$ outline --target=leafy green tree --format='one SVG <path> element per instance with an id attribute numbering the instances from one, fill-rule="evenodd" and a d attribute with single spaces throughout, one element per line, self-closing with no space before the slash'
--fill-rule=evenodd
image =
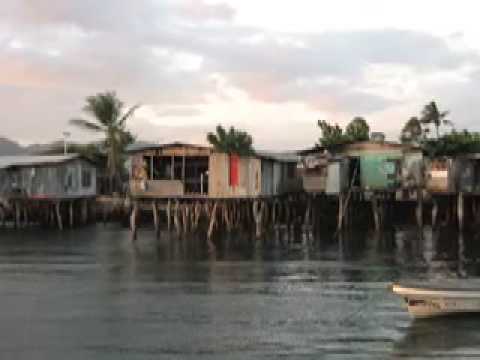
<path id="1" fill-rule="evenodd" d="M 424 137 L 424 133 L 422 128 L 422 124 L 418 118 L 419 117 L 411 117 L 405 124 L 402 129 L 400 137 L 401 142 L 405 144 L 414 144 L 419 145 Z"/>
<path id="2" fill-rule="evenodd" d="M 331 125 L 327 121 L 323 120 L 318 120 L 318 125 L 320 128 L 322 134 L 319 140 L 320 145 L 325 147 L 329 147 L 346 143 L 346 138 L 343 133 L 343 129 L 337 124 Z"/>
<path id="3" fill-rule="evenodd" d="M 228 129 L 228 132 L 222 125 L 217 125 L 215 133 L 209 132 L 207 135 L 207 141 L 214 147 L 216 151 L 232 154 L 236 154 L 242 156 L 249 156 L 254 154 L 253 144 L 253 140 L 251 136 L 246 132 L 241 130 L 235 129 L 233 126 Z"/>
<path id="4" fill-rule="evenodd" d="M 448 125 L 452 126 L 453 124 L 447 117 L 450 111 L 440 111 L 435 101 L 432 101 L 427 104 L 423 108 L 420 120 L 421 123 L 427 125 L 434 125 L 436 132 L 436 138 L 439 139 L 440 135 L 440 125 Z"/>
<path id="5" fill-rule="evenodd" d="M 480 133 L 472 132 L 465 130 L 458 132 L 454 130 L 450 133 L 443 136 L 438 139 L 429 139 L 424 142 L 423 147 L 424 151 L 431 157 L 440 156 L 454 156 L 459 154 L 478 153 L 480 152 Z"/>
<path id="6" fill-rule="evenodd" d="M 345 130 L 345 135 L 348 140 L 352 142 L 364 141 L 368 141 L 370 137 L 370 128 L 366 120 L 362 117 L 357 116 L 348 124 Z"/>
<path id="7" fill-rule="evenodd" d="M 132 134 L 126 129 L 126 122 L 134 113 L 138 109 L 139 105 L 135 105 L 124 111 L 124 103 L 118 99 L 115 92 L 107 91 L 86 98 L 86 104 L 82 110 L 91 117 L 91 120 L 86 120 L 82 118 L 75 118 L 70 120 L 70 124 L 104 135 L 104 146 L 107 156 L 107 172 L 111 191 L 115 191 L 115 181 L 119 186 L 124 160 L 124 152 L 127 145 L 134 141 Z"/>

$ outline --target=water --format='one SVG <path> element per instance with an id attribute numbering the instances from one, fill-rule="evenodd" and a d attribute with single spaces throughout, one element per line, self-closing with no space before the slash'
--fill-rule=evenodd
<path id="1" fill-rule="evenodd" d="M 480 318 L 474 317 L 413 321 L 402 307 L 402 301 L 387 290 L 388 283 L 401 279 L 421 279 L 477 276 L 479 268 L 476 259 L 480 252 L 478 239 L 471 237 L 460 238 L 448 232 L 427 233 L 421 242 L 415 232 L 401 231 L 381 237 L 357 233 L 337 241 L 327 236 L 308 246 L 289 248 L 273 245 L 273 239 L 263 247 L 256 246 L 245 238 L 232 236 L 219 239 L 217 253 L 209 254 L 200 239 L 163 239 L 156 243 L 151 231 L 142 231 L 135 247 L 130 243 L 128 231 L 108 225 L 62 232 L 31 229 L 19 231 L 3 230 L 0 236 L 0 349 L 1 359 L 116 359 L 389 359 L 480 358 Z"/>

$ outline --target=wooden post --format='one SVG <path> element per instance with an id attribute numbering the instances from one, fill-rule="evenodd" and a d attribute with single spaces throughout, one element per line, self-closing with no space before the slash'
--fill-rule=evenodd
<path id="1" fill-rule="evenodd" d="M 19 228 L 20 226 L 21 213 L 20 212 L 20 206 L 19 201 L 15 201 L 14 203 L 15 211 L 15 222 L 14 226 L 15 228 Z"/>
<path id="2" fill-rule="evenodd" d="M 423 229 L 423 191 L 421 187 L 417 188 L 417 203 L 416 212 L 417 224 L 420 229 Z"/>
<path id="3" fill-rule="evenodd" d="M 55 226 L 55 221 L 56 223 L 55 216 L 55 206 L 54 204 L 50 204 L 49 209 L 50 209 L 49 214 L 49 225 L 54 226 Z"/>
<path id="4" fill-rule="evenodd" d="M 207 235 L 207 239 L 210 240 L 212 236 L 216 220 L 216 216 L 217 206 L 218 205 L 217 201 L 215 201 L 210 216 L 210 221 L 208 230 Z"/>
<path id="5" fill-rule="evenodd" d="M 185 203 L 183 205 L 182 214 L 183 228 L 183 232 L 186 234 L 188 231 L 189 213 L 190 213 L 189 204 Z"/>
<path id="6" fill-rule="evenodd" d="M 252 205 L 252 211 L 255 222 L 256 228 L 256 232 L 255 232 L 257 240 L 261 238 L 262 234 L 262 219 L 265 205 L 263 201 L 255 200 L 254 201 Z"/>
<path id="7" fill-rule="evenodd" d="M 169 232 L 171 228 L 171 199 L 168 199 L 166 208 L 167 224 L 167 228 Z"/>
<path id="8" fill-rule="evenodd" d="M 178 200 L 175 201 L 174 214 L 174 224 L 177 232 L 177 236 L 181 234 L 181 227 L 179 215 L 180 209 L 180 205 Z"/>
<path id="9" fill-rule="evenodd" d="M 463 192 L 459 192 L 457 202 L 457 208 L 458 222 L 458 226 L 460 231 L 463 231 L 464 227 L 464 194 Z"/>
<path id="10" fill-rule="evenodd" d="M 130 218 L 131 233 L 131 237 L 132 241 L 138 240 L 137 239 L 137 220 L 138 206 L 138 202 L 136 201 L 134 201 L 132 210 Z"/>
<path id="11" fill-rule="evenodd" d="M 273 202 L 271 212 L 271 222 L 273 227 L 275 227 L 277 219 L 277 215 L 276 208 L 277 204 L 277 200 L 276 198 Z"/>
<path id="12" fill-rule="evenodd" d="M 432 229 L 435 229 L 436 227 L 437 222 L 438 212 L 439 207 L 438 202 L 436 198 L 432 196 Z"/>
<path id="13" fill-rule="evenodd" d="M 343 223 L 344 203 L 344 199 L 343 194 L 341 191 L 338 196 L 338 214 L 337 227 L 337 231 L 341 231 L 343 228 Z M 373 201 L 372 204 L 373 206 Z"/>
<path id="14" fill-rule="evenodd" d="M 152 209 L 154 225 L 155 233 L 155 234 L 157 238 L 160 232 L 159 221 L 158 212 L 157 203 L 154 199 L 152 202 Z"/>
<path id="15" fill-rule="evenodd" d="M 380 231 L 381 227 L 381 223 L 379 211 L 378 199 L 375 193 L 374 195 L 373 193 L 371 201 L 373 214 L 375 226 L 375 231 Z"/>
<path id="16" fill-rule="evenodd" d="M 200 218 L 202 209 L 200 202 L 196 202 L 194 210 L 194 229 L 197 230 L 198 228 Z"/>
<path id="17" fill-rule="evenodd" d="M 309 236 L 311 228 L 311 222 L 312 202 L 310 196 L 307 195 L 306 203 L 306 207 L 304 219 L 304 227 L 305 235 L 308 241 Z"/>
<path id="18" fill-rule="evenodd" d="M 73 201 L 69 201 L 69 222 L 70 228 L 72 228 L 74 224 L 74 216 Z"/>
<path id="19" fill-rule="evenodd" d="M 230 207 L 228 202 L 227 200 L 223 202 L 222 211 L 223 209 L 223 216 L 227 231 L 230 232 L 232 229 L 231 219 L 230 212 L 229 213 Z"/>
<path id="20" fill-rule="evenodd" d="M 28 203 L 25 203 L 23 209 L 23 216 L 24 226 L 27 227 L 29 223 L 28 214 Z"/>
<path id="21" fill-rule="evenodd" d="M 59 201 L 55 203 L 55 214 L 56 212 L 57 223 L 59 230 L 63 230 L 63 225 L 60 208 L 60 201 Z"/>
<path id="22" fill-rule="evenodd" d="M 87 199 L 83 199 L 81 203 L 81 218 L 82 224 L 86 224 L 88 221 L 88 201 Z"/>

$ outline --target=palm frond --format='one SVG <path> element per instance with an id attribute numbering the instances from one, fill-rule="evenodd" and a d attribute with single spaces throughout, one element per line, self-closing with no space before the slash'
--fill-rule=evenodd
<path id="1" fill-rule="evenodd" d="M 74 118 L 69 121 L 72 125 L 80 127 L 84 129 L 85 129 L 97 132 L 104 131 L 104 129 L 100 126 L 92 122 L 79 118 Z"/>
<path id="2" fill-rule="evenodd" d="M 133 106 L 120 118 L 119 123 L 120 126 L 124 126 L 127 119 L 131 117 L 134 113 L 141 105 L 142 104 L 137 104 Z"/>

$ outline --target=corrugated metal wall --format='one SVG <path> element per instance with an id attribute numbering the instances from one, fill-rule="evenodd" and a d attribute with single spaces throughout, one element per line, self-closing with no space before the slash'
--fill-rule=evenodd
<path id="1" fill-rule="evenodd" d="M 14 169 L 6 169 L 1 172 L 2 184 L 1 193 L 7 196 L 13 193 L 19 193 L 24 194 L 30 197 L 69 197 L 92 196 L 96 195 L 96 170 L 94 166 L 88 162 L 83 160 L 77 160 L 66 163 L 52 166 L 25 167 Z"/>

